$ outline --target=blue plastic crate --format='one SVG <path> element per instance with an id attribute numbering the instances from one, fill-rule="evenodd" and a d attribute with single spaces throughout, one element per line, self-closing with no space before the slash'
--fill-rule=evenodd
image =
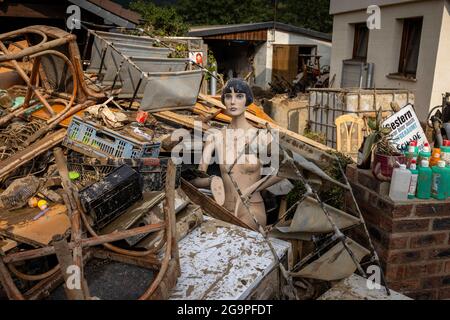
<path id="1" fill-rule="evenodd" d="M 130 137 L 122 135 L 105 127 L 97 125 L 96 123 L 84 120 L 77 116 L 74 116 L 68 129 L 67 134 L 63 142 L 64 146 L 89 156 L 94 156 L 131 159 L 144 158 L 158 158 L 160 150 L 160 143 L 142 142 Z"/>

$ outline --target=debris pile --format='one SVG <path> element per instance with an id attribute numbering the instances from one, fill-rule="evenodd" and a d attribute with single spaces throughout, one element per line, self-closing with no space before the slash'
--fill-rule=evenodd
<path id="1" fill-rule="evenodd" d="M 224 207 L 214 191 L 194 187 L 191 180 L 202 175 L 192 164 L 175 164 L 171 157 L 171 150 L 180 142 L 172 139 L 175 129 L 184 128 L 191 136 L 197 127 L 204 133 L 210 128 L 224 128 L 232 121 L 219 99 L 200 93 L 205 69 L 189 62 L 187 58 L 170 58 L 172 47 L 152 38 L 87 30 L 92 44 L 91 59 L 85 71 L 74 36 L 56 28 L 44 26 L 35 26 L 0 35 L 0 62 L 19 74 L 24 83 L 6 88 L 0 95 L 0 281 L 9 299 L 43 299 L 63 283 L 66 297 L 70 299 L 91 299 L 101 295 L 89 290 L 86 271 L 92 260 L 109 260 L 153 270 L 148 288 L 137 298 L 144 299 L 167 299 L 182 271 L 179 264 L 178 241 L 202 221 L 203 214 L 249 229 L 254 229 Z M 267 207 L 279 212 L 267 227 L 254 230 L 262 233 L 272 249 L 269 238 L 274 236 L 297 243 L 306 241 L 312 249 L 301 252 L 288 271 L 280 264 L 286 281 L 285 294 L 287 298 L 306 298 L 301 288 L 312 286 L 308 279 L 330 281 L 349 277 L 356 269 L 365 276 L 361 261 L 366 256 L 371 256 L 370 262 L 379 262 L 372 245 L 368 250 L 340 231 L 365 225 L 361 215 L 356 217 L 323 203 L 317 192 L 332 185 L 352 193 L 348 182 L 342 183 L 324 172 L 335 160 L 327 147 L 277 125 L 257 105 L 251 104 L 245 114 L 246 118 L 254 127 L 279 132 L 282 154 L 278 176 L 283 181 L 267 189 L 276 205 Z M 301 184 L 304 190 L 293 206 L 287 208 L 286 196 L 293 188 L 292 182 Z M 71 268 L 76 268 L 80 275 L 80 287 L 67 288 Z M 20 46 L 20 50 L 9 51 L 15 46 Z"/>

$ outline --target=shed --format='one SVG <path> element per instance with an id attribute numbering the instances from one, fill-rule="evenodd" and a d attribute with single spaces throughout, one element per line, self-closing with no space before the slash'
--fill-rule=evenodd
<path id="1" fill-rule="evenodd" d="M 331 53 L 331 35 L 324 33 L 277 22 L 263 22 L 259 23 L 192 27 L 188 36 L 202 37 L 213 52 L 218 64 L 218 71 L 228 78 L 233 77 L 247 78 L 251 84 L 267 89 L 275 76 L 282 77 L 291 82 L 301 70 L 308 57 L 315 56 L 320 56 L 320 66 L 329 66 Z"/>

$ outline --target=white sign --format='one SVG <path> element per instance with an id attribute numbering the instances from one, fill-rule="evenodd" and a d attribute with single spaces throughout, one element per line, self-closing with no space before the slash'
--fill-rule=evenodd
<path id="1" fill-rule="evenodd" d="M 407 149 L 408 145 L 412 141 L 418 141 L 419 152 L 427 141 L 425 134 L 421 126 L 418 118 L 416 114 L 412 105 L 408 104 L 399 111 L 391 116 L 383 122 L 383 127 L 388 127 L 392 129 L 390 136 L 392 143 L 399 151 L 403 151 Z"/>

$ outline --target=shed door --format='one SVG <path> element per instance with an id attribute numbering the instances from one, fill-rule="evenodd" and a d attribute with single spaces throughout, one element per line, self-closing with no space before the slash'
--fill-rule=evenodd
<path id="1" fill-rule="evenodd" d="M 284 79 L 290 82 L 295 79 L 298 72 L 299 47 L 294 45 L 274 45 L 273 50 L 273 62 L 272 81 L 274 81 L 276 75 L 281 79 L 285 78 Z"/>

